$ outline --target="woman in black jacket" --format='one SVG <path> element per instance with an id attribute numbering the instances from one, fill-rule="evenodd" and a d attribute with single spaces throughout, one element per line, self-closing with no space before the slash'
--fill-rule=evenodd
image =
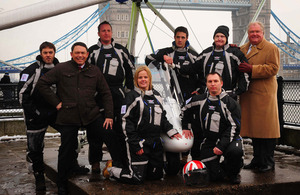
<path id="1" fill-rule="evenodd" d="M 181 135 L 173 127 L 168 121 L 166 117 L 166 112 L 163 108 L 162 103 L 162 99 L 159 93 L 153 89 L 151 72 L 147 66 L 141 66 L 135 71 L 134 79 L 135 89 L 131 91 L 126 95 L 125 102 L 121 108 L 122 122 L 122 126 L 126 142 L 126 148 L 128 160 L 128 168 L 111 167 L 107 168 L 109 175 L 114 177 L 123 182 L 138 184 L 143 182 L 145 178 L 152 180 L 155 180 L 163 178 L 163 147 L 161 141 L 160 135 L 163 131 L 165 133 L 170 137 L 180 139 Z"/>

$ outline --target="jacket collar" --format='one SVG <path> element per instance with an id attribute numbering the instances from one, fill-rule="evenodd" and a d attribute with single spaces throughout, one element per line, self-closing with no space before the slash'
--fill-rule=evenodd
<path id="1" fill-rule="evenodd" d="M 143 96 L 145 95 L 149 96 L 153 95 L 153 90 L 142 91 L 140 88 L 136 87 L 135 88 L 134 90 L 139 94 Z"/>
<path id="2" fill-rule="evenodd" d="M 184 48 L 178 48 L 176 45 L 175 41 L 172 42 L 172 47 L 174 51 L 183 52 L 185 52 L 189 50 L 190 43 L 188 42 L 190 41 L 186 41 L 186 44 Z"/>
<path id="3" fill-rule="evenodd" d="M 220 100 L 220 99 L 224 98 L 227 94 L 223 88 L 222 89 L 221 94 L 220 94 L 216 96 L 212 96 L 208 93 L 210 92 L 207 92 L 207 98 L 212 101 Z"/>
<path id="4" fill-rule="evenodd" d="M 260 51 L 258 50 L 262 50 L 266 44 L 267 42 L 265 38 L 263 38 L 263 40 L 257 45 L 252 45 L 251 51 L 247 54 L 246 55 L 246 58 L 249 59 L 254 56 Z M 246 44 L 244 48 L 244 53 L 247 53 L 247 52 L 249 49 L 251 43 L 250 42 L 246 43 Z"/>
<path id="5" fill-rule="evenodd" d="M 40 62 L 40 64 L 45 64 L 45 63 L 42 58 L 41 55 L 38 55 L 36 58 L 36 60 Z M 55 65 L 59 63 L 58 59 L 56 58 L 54 58 L 53 63 Z"/>
<path id="6" fill-rule="evenodd" d="M 91 66 L 88 61 L 87 59 L 85 63 L 85 64 L 81 71 L 85 71 L 86 70 Z M 70 61 L 73 66 L 78 70 L 79 65 L 72 59 Z"/>
<path id="7" fill-rule="evenodd" d="M 230 47 L 229 44 L 225 44 L 223 47 L 224 52 L 225 51 Z M 213 44 L 213 50 L 218 51 L 220 51 L 216 49 L 215 44 L 214 42 Z"/>
<path id="8" fill-rule="evenodd" d="M 108 49 L 113 48 L 115 45 L 114 40 L 112 37 L 111 42 L 109 45 L 104 45 L 101 43 L 101 39 L 99 37 L 97 45 L 101 48 Z"/>

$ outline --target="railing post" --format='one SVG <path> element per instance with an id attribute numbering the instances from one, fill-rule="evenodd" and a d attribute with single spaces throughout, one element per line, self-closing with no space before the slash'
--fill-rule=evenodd
<path id="1" fill-rule="evenodd" d="M 278 141 L 280 143 L 278 144 L 283 144 L 284 140 L 284 134 L 283 129 L 284 131 L 283 126 L 284 126 L 283 111 L 283 106 L 284 102 L 283 95 L 283 78 L 284 77 L 280 76 L 278 78 L 277 76 L 278 89 L 277 93 L 278 107 L 279 120 L 280 128 L 280 132 L 281 136 Z"/>

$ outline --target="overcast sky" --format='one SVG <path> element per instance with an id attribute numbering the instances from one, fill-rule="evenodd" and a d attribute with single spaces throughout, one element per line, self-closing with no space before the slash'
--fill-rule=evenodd
<path id="1" fill-rule="evenodd" d="M 83 21 L 93 12 L 97 9 L 97 5 L 90 7 L 31 23 L 10 29 L 0 31 L 0 59 L 5 61 L 25 55 L 38 49 L 41 42 L 46 41 L 54 41 L 67 33 Z M 190 34 L 189 40 L 194 48 L 199 52 L 211 45 L 213 40 L 212 35 L 218 25 L 227 25 L 231 31 L 232 26 L 231 17 L 231 12 L 227 12 L 221 11 L 217 12 L 213 11 L 190 11 L 184 10 L 183 13 L 178 10 L 162 10 L 161 14 L 165 16 L 174 27 L 182 25 L 188 27 Z M 276 15 L 293 31 L 297 34 L 300 34 L 299 16 L 300 0 L 271 0 L 271 8 Z M 154 26 L 150 35 L 155 49 L 157 49 L 170 46 L 173 39 L 172 33 L 157 19 L 155 24 L 171 36 L 166 35 L 159 29 Z M 148 42 L 143 46 L 146 35 L 140 20 L 139 25 L 139 30 L 137 35 L 136 50 L 136 54 L 140 56 L 139 62 L 143 62 L 144 56 L 152 52 Z M 42 1 L 40 0 L 0 0 L 0 12 L 18 8 L 23 6 Z M 80 40 L 90 46 L 96 43 L 98 38 L 96 29 L 97 24 L 86 34 Z M 287 38 L 271 16 L 271 32 L 280 38 L 284 41 Z M 65 61 L 70 59 L 69 50 L 57 53 L 57 58 L 61 61 Z M 154 21 L 155 15 L 149 10 L 143 9 L 144 16 L 147 20 Z M 230 30 L 229 42 L 232 42 L 232 33 Z M 148 30 L 152 25 L 148 23 Z M 195 38 L 194 34 L 196 35 L 197 39 Z M 187 18 L 188 22 L 184 19 Z"/>

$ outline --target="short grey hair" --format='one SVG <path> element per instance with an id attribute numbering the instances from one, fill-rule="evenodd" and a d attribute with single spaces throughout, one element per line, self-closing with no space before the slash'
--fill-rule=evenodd
<path id="1" fill-rule="evenodd" d="M 260 26 L 262 31 L 263 31 L 264 34 L 265 30 L 264 32 L 265 29 L 264 24 L 258 21 L 254 21 L 256 22 L 250 22 L 248 25 L 248 31 L 249 31 L 250 26 L 255 25 L 259 25 Z"/>

